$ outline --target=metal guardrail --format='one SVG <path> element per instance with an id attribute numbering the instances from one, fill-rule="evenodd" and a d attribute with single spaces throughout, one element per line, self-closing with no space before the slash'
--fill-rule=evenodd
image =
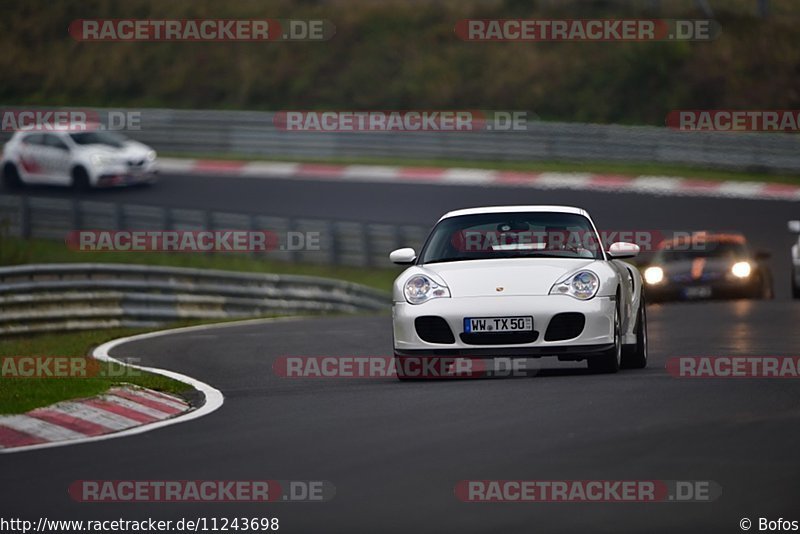
<path id="1" fill-rule="evenodd" d="M 154 327 L 185 319 L 218 319 L 256 317 L 271 314 L 304 313 L 352 313 L 386 310 L 391 302 L 389 296 L 379 291 L 344 281 L 304 276 L 244 273 L 215 270 L 119 264 L 68 263 L 61 264 L 27 265 L 0 268 L 0 335 L 52 331 L 80 330 L 119 327 Z"/>
<path id="2" fill-rule="evenodd" d="M 665 128 L 575 123 L 529 122 L 525 131 L 427 132 L 287 132 L 275 127 L 273 112 L 148 109 L 113 110 L 140 113 L 140 130 L 125 133 L 162 151 L 201 154 L 235 154 L 279 158 L 401 157 L 428 159 L 517 161 L 601 161 L 685 164 L 713 167 L 778 172 L 800 172 L 800 138 L 795 135 L 772 133 L 680 132 Z M 0 142 L 11 134 L 0 132 Z M 100 115 L 111 110 L 97 109 Z"/>
<path id="3" fill-rule="evenodd" d="M 0 231 L 16 237 L 65 240 L 71 230 L 178 230 L 211 231 L 244 230 L 270 231 L 280 236 L 314 233 L 320 240 L 312 251 L 306 246 L 293 246 L 289 243 L 265 252 L 244 253 L 260 258 L 280 261 L 367 267 L 393 267 L 387 257 L 391 250 L 407 246 L 419 248 L 429 229 L 423 226 L 409 225 L 397 225 L 316 219 L 292 218 L 105 202 L 74 199 L 29 197 L 24 195 L 0 195 Z"/>

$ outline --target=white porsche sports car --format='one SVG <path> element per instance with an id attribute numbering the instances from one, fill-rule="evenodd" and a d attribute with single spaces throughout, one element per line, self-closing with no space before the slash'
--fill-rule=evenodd
<path id="1" fill-rule="evenodd" d="M 445 214 L 434 227 L 418 255 L 412 248 L 397 249 L 389 255 L 393 263 L 410 266 L 393 283 L 393 328 L 396 371 L 400 380 L 442 376 L 438 362 L 464 360 L 504 357 L 534 358 L 552 356 L 571 361 L 587 360 L 590 370 L 612 373 L 621 368 L 644 368 L 647 363 L 647 323 L 642 278 L 635 266 L 619 260 L 636 256 L 640 247 L 629 243 L 614 243 L 606 250 L 589 215 L 580 208 L 556 206 L 502 206 L 458 210 Z"/>

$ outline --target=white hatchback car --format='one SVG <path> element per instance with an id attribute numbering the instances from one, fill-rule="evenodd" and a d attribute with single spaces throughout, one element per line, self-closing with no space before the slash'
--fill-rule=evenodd
<path id="1" fill-rule="evenodd" d="M 395 367 L 400 380 L 444 375 L 439 363 L 447 360 L 452 371 L 454 361 L 503 357 L 536 358 L 548 355 L 571 361 L 587 360 L 590 370 L 615 373 L 620 367 L 643 368 L 647 363 L 647 323 L 642 278 L 637 268 L 619 259 L 637 256 L 640 247 L 627 243 L 614 243 L 606 250 L 589 215 L 580 208 L 556 206 L 502 206 L 459 210 L 445 214 L 435 225 L 418 256 L 411 248 L 395 250 L 389 255 L 394 264 L 411 265 L 396 279 L 393 289 L 393 324 Z"/>
<path id="2" fill-rule="evenodd" d="M 147 183 L 154 183 L 157 179 L 157 153 L 146 145 L 126 138 L 118 133 L 98 130 L 78 131 L 59 130 L 53 131 L 31 131 L 17 131 L 3 148 L 3 155 L 0 164 L 4 184 L 10 188 L 28 184 L 42 184 L 72 186 L 78 188 L 117 186 Z"/>

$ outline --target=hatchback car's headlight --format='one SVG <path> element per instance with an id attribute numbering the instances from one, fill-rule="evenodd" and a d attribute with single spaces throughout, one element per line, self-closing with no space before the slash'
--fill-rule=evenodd
<path id="1" fill-rule="evenodd" d="M 103 166 L 108 165 L 114 165 L 120 160 L 116 157 L 103 154 L 95 154 L 91 156 L 91 161 L 93 165 Z"/>
<path id="2" fill-rule="evenodd" d="M 600 284 L 599 279 L 596 274 L 590 271 L 581 271 L 560 282 L 555 284 L 550 290 L 550 294 L 559 294 L 568 295 L 580 300 L 587 300 L 592 298 L 597 294 Z"/>
<path id="3" fill-rule="evenodd" d="M 404 294 L 407 301 L 411 304 L 420 304 L 435 298 L 450 297 L 449 288 L 439 284 L 432 280 L 428 277 L 423 275 L 414 275 L 405 283 L 404 290 Z"/>
<path id="4" fill-rule="evenodd" d="M 146 155 L 146 159 L 149 161 L 153 161 L 156 159 L 157 155 L 155 150 L 150 150 Z"/>

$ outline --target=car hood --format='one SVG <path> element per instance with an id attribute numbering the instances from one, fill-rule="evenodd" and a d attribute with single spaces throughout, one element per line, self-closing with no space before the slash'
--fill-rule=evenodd
<path id="1" fill-rule="evenodd" d="M 553 285 L 563 277 L 597 261 L 592 259 L 530 258 L 507 259 L 472 260 L 448 263 L 434 263 L 421 266 L 420 271 L 432 273 L 448 286 L 453 298 L 503 295 L 516 296 L 548 295 Z"/>
<path id="2" fill-rule="evenodd" d="M 106 145 L 97 144 L 93 145 L 83 145 L 82 149 L 85 153 L 90 155 L 99 154 L 106 156 L 111 156 L 121 158 L 144 158 L 151 149 L 151 148 L 137 141 L 127 140 L 121 148 L 116 148 Z"/>

